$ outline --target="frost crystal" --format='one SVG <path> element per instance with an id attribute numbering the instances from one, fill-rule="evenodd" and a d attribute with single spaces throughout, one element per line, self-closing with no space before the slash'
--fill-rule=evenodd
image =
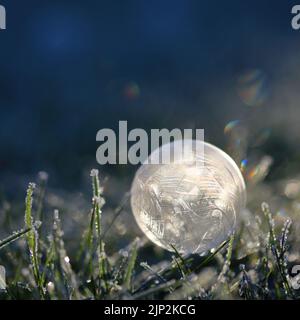
<path id="1" fill-rule="evenodd" d="M 98 176 L 99 172 L 97 169 L 92 169 L 90 175 L 92 177 Z"/>

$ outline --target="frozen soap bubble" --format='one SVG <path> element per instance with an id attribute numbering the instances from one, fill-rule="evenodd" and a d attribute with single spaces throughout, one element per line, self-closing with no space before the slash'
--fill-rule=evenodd
<path id="1" fill-rule="evenodd" d="M 217 247 L 233 233 L 237 224 L 239 216 L 246 203 L 246 192 L 244 180 L 236 164 L 226 153 L 214 146 L 202 141 L 188 140 L 190 143 L 185 152 L 180 152 L 181 155 L 176 154 L 176 147 L 179 141 L 164 145 L 153 152 L 145 163 L 140 167 L 135 176 L 131 190 L 131 207 L 136 220 L 142 230 L 150 240 L 159 246 L 171 251 L 173 245 L 181 254 L 201 253 Z M 149 164 L 151 159 L 159 159 L 166 148 L 170 148 L 172 156 L 169 164 Z M 196 144 L 201 147 L 196 149 Z"/>

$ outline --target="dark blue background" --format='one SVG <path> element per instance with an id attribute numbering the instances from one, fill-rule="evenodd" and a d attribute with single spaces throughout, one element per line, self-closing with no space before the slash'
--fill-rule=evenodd
<path id="1" fill-rule="evenodd" d="M 271 127 L 277 138 L 279 152 L 287 152 L 287 159 L 291 156 L 286 145 L 295 144 L 291 149 L 298 151 L 298 90 L 300 83 L 300 33 L 291 29 L 291 8 L 294 3 L 285 0 L 275 1 L 234 1 L 166 0 L 108 1 L 0 0 L 7 10 L 7 31 L 0 31 L 0 176 L 3 185 L 9 175 L 32 175 L 41 169 L 50 171 L 58 182 L 63 185 L 79 179 L 83 168 L 96 166 L 95 154 L 97 146 L 95 139 L 96 133 L 100 128 L 116 128 L 119 120 L 129 120 L 129 127 L 156 128 L 205 128 L 206 139 L 221 146 L 224 144 L 223 129 L 227 122 L 234 119 L 241 119 L 251 127 L 262 126 Z M 262 106 L 255 108 L 244 106 L 236 93 L 236 78 L 244 69 L 257 68 L 267 73 L 271 89 L 270 97 Z M 140 94 L 132 99 L 124 94 L 124 87 L 133 82 L 139 86 Z"/>

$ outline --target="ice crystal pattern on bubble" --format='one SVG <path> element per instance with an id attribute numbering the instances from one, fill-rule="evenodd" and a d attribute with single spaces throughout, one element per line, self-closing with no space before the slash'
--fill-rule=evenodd
<path id="1" fill-rule="evenodd" d="M 216 147 L 204 142 L 196 142 L 204 144 L 203 155 L 196 154 L 196 149 L 193 143 L 190 151 L 194 160 L 185 161 L 185 157 L 178 157 L 170 164 L 143 164 L 136 174 L 131 191 L 132 196 L 131 201 L 132 209 L 138 224 L 150 240 L 165 249 L 172 250 L 172 246 L 182 253 L 201 253 L 216 247 L 230 236 L 234 230 L 240 212 L 245 205 L 246 193 L 242 175 L 232 159 L 225 153 Z M 196 166 L 196 161 L 201 156 L 202 164 Z M 174 147 L 175 143 L 170 143 L 170 148 L 174 152 Z M 161 148 L 154 152 L 161 153 Z"/>

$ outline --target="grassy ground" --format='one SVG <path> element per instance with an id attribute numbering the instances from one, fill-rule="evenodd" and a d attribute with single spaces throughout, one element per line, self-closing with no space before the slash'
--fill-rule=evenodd
<path id="1" fill-rule="evenodd" d="M 287 199 L 285 207 L 289 210 L 289 218 L 280 211 L 271 214 L 268 204 L 259 202 L 261 195 L 267 192 L 266 186 L 249 189 L 250 196 L 249 205 L 251 211 L 245 213 L 237 233 L 215 250 L 203 256 L 195 255 L 183 257 L 175 250 L 171 255 L 163 253 L 145 239 L 134 239 L 121 250 L 115 249 L 111 242 L 110 232 L 117 222 L 122 209 L 122 205 L 115 209 L 111 220 L 103 226 L 102 208 L 105 212 L 105 202 L 97 171 L 93 169 L 91 173 L 92 185 L 92 202 L 90 206 L 89 219 L 85 219 L 85 229 L 79 242 L 69 241 L 65 244 L 65 236 L 58 210 L 54 210 L 51 223 L 44 223 L 45 201 L 47 195 L 45 185 L 42 181 L 37 185 L 29 184 L 26 197 L 24 219 L 25 224 L 22 230 L 15 232 L 0 242 L 0 299 L 7 299 L 296 299 L 300 297 L 300 290 L 296 290 L 296 278 L 290 274 L 292 267 L 300 263 L 297 216 L 298 212 L 297 199 Z M 9 217 L 5 215 L 2 202 L 2 228 L 6 226 Z"/>

